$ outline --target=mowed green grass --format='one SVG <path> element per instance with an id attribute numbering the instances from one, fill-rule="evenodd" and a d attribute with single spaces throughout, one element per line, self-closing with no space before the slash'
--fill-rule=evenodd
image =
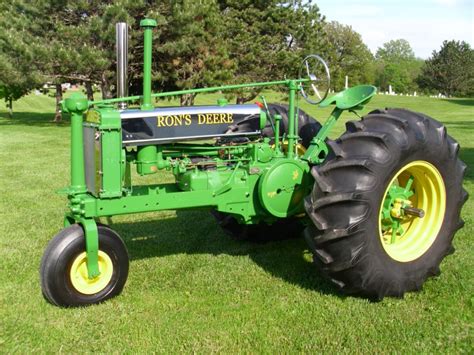
<path id="1" fill-rule="evenodd" d="M 338 353 L 368 352 L 373 353 L 474 352 L 474 302 L 473 199 L 468 200 L 462 213 L 467 225 L 455 237 L 456 252 L 442 262 L 442 276 L 428 280 L 421 292 L 407 294 L 404 299 L 388 298 L 376 304 L 365 299 L 343 296 L 313 268 L 304 240 L 300 239 L 264 244 L 256 244 L 232 241 L 223 234 L 206 210 L 172 211 L 114 217 L 107 221 L 124 238 L 131 258 L 129 278 L 122 294 L 108 302 L 86 308 L 62 309 L 46 303 L 41 294 L 38 271 L 42 254 L 48 242 L 61 228 L 67 199 L 54 193 L 69 182 L 69 124 L 51 124 L 54 99 L 32 94 L 15 103 L 15 117 L 10 120 L 2 103 L 0 111 L 0 352 L 151 352 L 174 353 L 178 352 L 273 353 L 312 352 Z M 449 133 L 461 143 L 461 158 L 469 165 L 464 186 L 472 196 L 474 192 L 474 99 L 441 100 L 422 97 L 391 97 L 380 95 L 374 98 L 365 111 L 386 107 L 402 107 L 425 113 L 445 123 Z M 302 108 L 321 121 L 329 111 L 302 103 Z M 218 95 L 197 96 L 197 104 L 214 103 Z M 333 137 L 341 133 L 345 122 L 353 114 L 345 114 L 338 124 Z M 146 182 L 171 181 L 169 175 L 147 177 Z M 267 93 L 268 101 L 284 101 L 278 94 Z"/>

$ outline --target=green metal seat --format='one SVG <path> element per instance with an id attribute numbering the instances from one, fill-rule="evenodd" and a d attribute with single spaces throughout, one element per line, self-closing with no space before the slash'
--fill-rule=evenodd
<path id="1" fill-rule="evenodd" d="M 377 89 L 373 86 L 369 85 L 359 85 L 345 90 L 338 93 L 332 96 L 327 98 L 318 105 L 321 107 L 327 107 L 334 104 L 336 105 L 336 107 L 342 110 L 352 110 L 361 109 L 375 94 Z"/>

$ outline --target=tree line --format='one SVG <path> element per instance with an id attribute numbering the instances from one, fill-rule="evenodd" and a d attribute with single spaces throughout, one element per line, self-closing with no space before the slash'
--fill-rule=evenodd
<path id="1" fill-rule="evenodd" d="M 408 42 L 404 40 L 391 41 L 380 47 L 374 56 L 363 42 L 361 36 L 350 27 L 336 22 L 327 22 L 317 5 L 310 1 L 248 0 L 167 0 L 158 1 L 136 0 L 99 1 L 95 0 L 12 0 L 0 3 L 0 96 L 11 106 L 13 101 L 45 83 L 54 85 L 58 104 L 62 97 L 61 83 L 83 83 L 88 98 L 93 99 L 94 87 L 99 87 L 103 98 L 115 96 L 115 22 L 129 23 L 129 91 L 131 95 L 141 93 L 143 46 L 139 23 L 142 18 L 149 17 L 157 20 L 158 26 L 154 32 L 153 45 L 153 91 L 160 91 L 196 88 L 216 85 L 275 80 L 297 76 L 300 60 L 308 54 L 317 53 L 327 60 L 331 71 L 333 91 L 344 89 L 345 75 L 349 76 L 351 86 L 361 83 L 373 83 L 385 92 L 390 84 L 396 92 L 422 91 L 443 93 L 448 96 L 464 96 L 474 94 L 474 53 L 466 42 L 448 41 L 426 61 L 416 58 Z M 255 99 L 261 88 L 236 90 L 233 94 L 237 104 Z M 193 105 L 195 95 L 182 95 L 181 105 Z M 59 104 L 56 113 L 56 120 L 60 119 Z"/>

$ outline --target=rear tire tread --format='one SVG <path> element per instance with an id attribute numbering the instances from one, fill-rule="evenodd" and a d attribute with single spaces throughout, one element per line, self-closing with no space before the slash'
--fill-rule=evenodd
<path id="1" fill-rule="evenodd" d="M 445 127 L 438 122 L 426 116 L 403 109 L 374 110 L 360 121 L 349 121 L 346 125 L 346 133 L 330 144 L 335 156 L 323 164 L 312 168 L 312 174 L 315 179 L 313 192 L 305 201 L 306 212 L 315 225 L 307 227 L 305 236 L 312 251 L 314 263 L 324 276 L 332 281 L 347 293 L 378 299 L 388 296 L 403 297 L 405 292 L 419 290 L 428 277 L 439 274 L 439 265 L 443 258 L 453 249 L 452 242 L 455 232 L 463 226 L 463 222 L 460 218 L 460 209 L 468 197 L 467 191 L 462 188 L 462 178 L 465 172 L 465 164 L 459 160 L 459 144 L 447 134 Z M 369 245 L 364 241 L 368 233 L 369 219 L 377 213 L 379 207 L 369 202 L 376 188 L 380 190 L 382 186 L 378 176 L 394 169 L 400 161 L 405 161 L 418 151 L 422 151 L 423 146 L 435 147 L 435 152 L 428 153 L 446 164 L 443 171 L 449 171 L 453 179 L 446 181 L 446 187 L 454 200 L 453 219 L 445 228 L 447 232 L 437 245 L 438 251 L 431 252 L 431 260 L 424 261 L 429 266 L 422 266 L 415 273 L 396 274 L 395 271 L 378 269 L 373 262 L 373 257 L 369 252 Z M 343 180 L 344 172 L 349 178 Z M 351 179 L 355 175 L 360 179 Z"/>

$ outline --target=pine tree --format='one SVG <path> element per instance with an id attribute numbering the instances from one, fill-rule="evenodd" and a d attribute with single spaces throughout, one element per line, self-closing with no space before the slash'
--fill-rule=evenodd
<path id="1" fill-rule="evenodd" d="M 159 36 L 154 43 L 155 59 L 155 86 L 160 90 L 177 90 L 206 87 L 220 84 L 231 78 L 234 68 L 234 63 L 229 59 L 226 39 L 223 35 L 225 24 L 216 2 L 212 0 L 204 0 L 197 2 L 192 0 L 174 1 L 164 1 L 161 10 L 164 17 L 164 22 L 158 22 Z M 181 105 L 193 105 L 195 94 L 181 96 Z"/>
<path id="2" fill-rule="evenodd" d="M 35 9 L 26 2 L 15 0 L 0 3 L 0 14 L 1 12 L 0 22 L 0 99 L 4 99 L 9 109 L 9 115 L 12 116 L 13 112 L 13 102 L 25 95 L 32 89 L 40 86 L 42 80 L 40 74 L 35 68 L 34 64 L 36 60 L 30 44 L 32 39 L 29 19 L 35 13 Z"/>
<path id="3" fill-rule="evenodd" d="M 287 77 L 295 77 L 298 71 L 298 67 L 303 57 L 307 54 L 320 51 L 326 46 L 322 34 L 322 18 L 316 5 L 312 5 L 310 1 L 294 1 L 290 3 L 272 0 L 253 1 L 249 0 L 220 0 L 219 3 L 222 15 L 226 24 L 224 34 L 230 50 L 229 55 L 237 67 L 231 83 L 245 83 L 262 81 L 277 80 Z M 253 88 L 251 89 L 237 91 L 237 103 L 243 103 L 249 101 L 256 97 L 263 88 Z"/>
<path id="4" fill-rule="evenodd" d="M 427 60 L 419 77 L 418 82 L 421 87 L 429 91 L 437 91 L 447 96 L 470 96 L 474 94 L 474 51 L 469 44 L 463 41 L 444 41 L 440 51 L 433 51 L 432 57 Z"/>

